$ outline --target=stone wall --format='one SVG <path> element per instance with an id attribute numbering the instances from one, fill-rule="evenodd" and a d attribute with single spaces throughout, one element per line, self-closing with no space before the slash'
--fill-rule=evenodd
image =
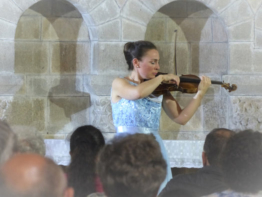
<path id="1" fill-rule="evenodd" d="M 248 128 L 260 130 L 261 125 L 259 105 L 262 99 L 262 92 L 259 87 L 261 82 L 262 32 L 262 0 L 185 0 L 181 1 L 165 0 L 61 0 L 54 1 L 48 0 L 41 1 L 37 0 L 1 0 L 0 5 L 0 76 L 0 117 L 7 120 L 15 130 L 26 129 L 41 133 L 47 138 L 62 138 L 78 126 L 85 124 L 93 124 L 98 127 L 109 137 L 113 136 L 114 128 L 112 122 L 110 103 L 110 86 L 113 79 L 117 76 L 122 76 L 127 74 L 125 61 L 122 54 L 122 49 L 125 42 L 144 39 L 154 41 L 158 46 L 161 56 L 161 70 L 165 72 L 174 72 L 173 58 L 174 54 L 174 28 L 178 29 L 177 57 L 179 74 L 193 73 L 198 75 L 205 74 L 216 80 L 224 80 L 238 85 L 238 90 L 230 94 L 216 85 L 211 87 L 201 106 L 190 122 L 185 127 L 172 123 L 162 112 L 161 127 L 161 134 L 164 139 L 203 139 L 206 133 L 215 127 L 228 127 L 234 129 L 243 129 Z M 176 93 L 175 96 L 182 107 L 188 103 L 192 96 Z"/>

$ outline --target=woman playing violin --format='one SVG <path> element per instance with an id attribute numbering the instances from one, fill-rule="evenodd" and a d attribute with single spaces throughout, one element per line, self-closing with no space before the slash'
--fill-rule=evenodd
<path id="1" fill-rule="evenodd" d="M 148 41 L 138 41 L 136 42 L 129 42 L 124 45 L 124 53 L 128 68 L 131 72 L 129 76 L 114 79 L 112 85 L 111 100 L 113 119 L 115 127 L 116 127 L 117 135 L 126 134 L 138 133 L 153 134 L 160 145 L 163 156 L 167 162 L 167 175 L 165 181 L 162 183 L 160 191 L 172 177 L 171 170 L 169 163 L 167 154 L 161 138 L 158 134 L 161 111 L 162 107 L 171 120 L 179 124 L 184 125 L 190 120 L 200 105 L 203 97 L 211 84 L 209 77 L 202 76 L 198 87 L 198 91 L 188 105 L 183 110 L 170 93 L 167 93 L 155 98 L 148 97 L 161 83 L 171 83 L 179 85 L 179 77 L 173 74 L 161 75 L 156 76 L 160 68 L 159 63 L 159 53 L 155 45 Z"/>

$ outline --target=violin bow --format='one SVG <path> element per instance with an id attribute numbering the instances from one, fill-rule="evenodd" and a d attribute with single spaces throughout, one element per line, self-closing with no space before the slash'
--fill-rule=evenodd
<path id="1" fill-rule="evenodd" d="M 177 43 L 176 45 L 177 39 L 177 30 L 174 30 L 175 34 L 175 38 L 174 49 L 174 61 L 175 75 L 177 75 L 177 57 L 176 59 L 177 55 L 176 57 L 177 53 L 177 49 L 176 51 L 177 47 Z"/>

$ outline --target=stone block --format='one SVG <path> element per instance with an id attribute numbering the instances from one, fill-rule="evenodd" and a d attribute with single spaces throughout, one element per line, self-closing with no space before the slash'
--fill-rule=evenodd
<path id="1" fill-rule="evenodd" d="M 180 42 L 192 42 L 196 41 L 205 42 L 212 42 L 212 38 L 211 19 L 203 18 L 168 18 L 167 21 L 167 41 L 172 42 L 174 42 L 175 38 L 174 30 L 178 30 L 177 34 L 177 41 Z"/>
<path id="2" fill-rule="evenodd" d="M 211 0 L 209 4 L 210 7 L 217 12 L 221 12 L 222 11 L 229 6 L 234 2 L 236 1 L 234 0 Z"/>
<path id="3" fill-rule="evenodd" d="M 167 16 L 168 17 L 172 17 L 170 18 L 177 17 L 185 17 L 185 19 L 188 15 L 187 14 L 187 2 L 179 1 L 176 1 L 169 3 L 160 8 L 158 11 L 159 12 Z"/>
<path id="4" fill-rule="evenodd" d="M 156 43 L 156 45 L 160 55 L 160 71 L 162 72 L 171 73 L 175 73 L 174 53 L 174 44 L 168 44 Z M 186 43 L 177 43 L 177 70 L 178 74 L 187 74 L 188 72 L 189 65 L 190 61 L 190 45 Z"/>
<path id="5" fill-rule="evenodd" d="M 14 42 L 12 42 L 0 41 L 0 72 L 14 72 L 14 59 L 15 49 Z"/>
<path id="6" fill-rule="evenodd" d="M 230 56 L 229 69 L 229 73 L 232 74 L 241 74 L 239 73 L 246 74 L 252 72 L 252 60 L 253 48 L 252 43 L 231 43 L 229 47 Z"/>
<path id="7" fill-rule="evenodd" d="M 43 18 L 42 31 L 42 39 L 45 40 L 49 40 L 58 41 L 56 40 L 65 41 L 88 41 L 89 39 L 88 29 L 85 23 L 82 18 Z"/>
<path id="8" fill-rule="evenodd" d="M 11 23 L 8 22 L 0 19 L 0 30 L 1 28 L 0 35 L 0 39 L 7 39 L 14 40 L 15 36 L 16 28 L 17 26 L 15 24 Z"/>
<path id="9" fill-rule="evenodd" d="M 188 1 L 190 2 L 187 2 L 187 16 L 190 17 L 208 17 L 206 18 L 210 17 L 214 14 L 212 10 L 207 7 L 202 3 L 195 1 L 196 2 L 192 1 Z"/>
<path id="10" fill-rule="evenodd" d="M 201 131 L 203 130 L 202 121 L 202 107 L 199 107 L 199 108 L 191 119 L 184 125 L 180 125 L 172 121 L 166 114 L 162 109 L 160 124 L 160 130 L 161 132 L 166 131 L 170 131 L 168 132 L 174 131 L 172 132 L 185 131 Z M 185 96 L 179 93 L 178 92 L 174 98 L 175 98 L 183 110 L 187 105 L 188 105 L 192 98 L 191 96 Z"/>
<path id="11" fill-rule="evenodd" d="M 227 72 L 228 66 L 228 47 L 227 43 L 203 43 L 197 44 L 199 43 L 193 43 L 192 46 L 192 72 L 196 74 L 203 73 L 217 73 L 224 74 Z"/>
<path id="12" fill-rule="evenodd" d="M 122 40 L 127 41 L 132 41 L 143 40 L 145 35 L 146 29 L 146 27 L 141 25 L 137 23 L 132 22 L 124 19 L 122 19 Z"/>
<path id="13" fill-rule="evenodd" d="M 86 92 L 97 95 L 98 96 L 107 96 L 111 94 L 112 83 L 113 81 L 117 76 L 111 75 L 113 76 L 105 75 L 85 75 L 84 78 L 84 92 Z"/>
<path id="14" fill-rule="evenodd" d="M 1 74 L 0 77 L 0 95 L 19 95 L 26 94 L 26 83 L 25 76 L 20 75 L 6 74 Z"/>
<path id="15" fill-rule="evenodd" d="M 125 17 L 133 21 L 135 21 L 143 25 L 147 25 L 154 13 L 150 10 L 143 4 L 139 1 L 135 0 L 129 0 L 125 5 L 123 8 L 122 13 L 121 13 L 123 17 Z"/>
<path id="16" fill-rule="evenodd" d="M 160 9 L 167 4 L 167 1 L 165 0 L 156 0 L 146 1 L 140 0 L 144 5 L 154 12 L 155 12 Z"/>
<path id="17" fill-rule="evenodd" d="M 1 120 L 5 120 L 12 126 L 26 126 L 34 128 L 38 132 L 40 132 L 44 130 L 46 125 L 45 126 L 46 116 L 46 98 L 38 98 L 36 97 L 34 98 L 18 96 L 14 96 L 16 97 L 0 97 L 0 114 Z"/>
<path id="18" fill-rule="evenodd" d="M 48 43 L 40 42 L 16 42 L 15 45 L 15 72 L 18 73 L 45 73 L 48 71 L 49 59 L 49 50 Z"/>
<path id="19" fill-rule="evenodd" d="M 147 32 L 146 30 L 145 40 L 156 41 L 165 41 L 166 37 L 166 19 L 164 18 L 152 18 L 149 22 L 147 26 Z"/>
<path id="20" fill-rule="evenodd" d="M 62 0 L 63 1 L 59 0 L 55 1 L 52 1 L 52 14 L 51 12 L 52 17 L 63 17 L 78 18 L 82 18 L 81 13 L 70 3 L 66 1 Z"/>
<path id="21" fill-rule="evenodd" d="M 253 10 L 253 11 L 255 14 L 261 5 L 262 3 L 262 0 L 254 0 L 256 1 L 252 0 L 247 0 L 247 1 Z"/>
<path id="22" fill-rule="evenodd" d="M 28 76 L 27 78 L 28 94 L 32 96 L 79 96 L 83 95 L 83 83 L 82 76 L 78 76 L 72 75 L 65 76 L 61 75 L 63 76 Z"/>
<path id="23" fill-rule="evenodd" d="M 79 73 L 88 74 L 90 70 L 90 44 L 86 42 L 81 43 L 67 42 L 62 42 L 58 43 L 52 43 L 51 46 L 51 72 L 54 73 Z"/>
<path id="24" fill-rule="evenodd" d="M 49 134 L 55 134 L 53 133 L 59 134 L 72 132 L 75 128 L 81 125 L 83 125 L 90 124 L 89 119 L 90 98 L 89 96 L 87 97 L 49 97 L 48 104 L 49 111 L 48 112 L 48 117 L 49 117 L 47 130 Z"/>
<path id="25" fill-rule="evenodd" d="M 228 97 L 223 97 L 219 96 L 215 97 L 205 96 L 203 99 L 202 104 L 203 102 L 203 123 L 204 131 L 210 131 L 214 129 L 215 128 L 226 128 L 228 127 L 227 122 L 227 113 Z"/>
<path id="26" fill-rule="evenodd" d="M 128 0 L 116 0 L 117 4 L 119 7 L 120 8 L 122 8 L 126 2 Z"/>
<path id="27" fill-rule="evenodd" d="M 239 130 L 252 129 L 256 131 L 261 131 L 262 127 L 262 112 L 261 108 L 262 102 L 262 97 L 258 96 L 257 97 L 251 96 L 232 96 L 231 98 L 230 96 L 229 109 L 229 127 L 232 129 Z"/>
<path id="28" fill-rule="evenodd" d="M 262 63 L 261 65 L 262 59 L 262 50 L 254 50 L 253 53 L 253 69 L 255 70 L 252 70 L 256 73 L 262 73 Z"/>
<path id="29" fill-rule="evenodd" d="M 250 20 L 243 23 L 232 26 L 228 28 L 229 40 L 230 41 L 253 41 L 254 39 L 254 24 L 253 20 Z"/>
<path id="30" fill-rule="evenodd" d="M 38 40 L 40 39 L 40 35 L 41 19 L 40 17 L 22 16 L 19 21 L 17 27 L 16 32 L 15 39 L 30 40 Z"/>
<path id="31" fill-rule="evenodd" d="M 31 5 L 35 4 L 37 2 L 34 0 L 13 0 L 15 3 L 21 10 L 26 11 L 30 6 Z"/>
<path id="32" fill-rule="evenodd" d="M 255 47 L 258 48 L 262 48 L 262 30 L 258 29 L 255 29 Z"/>
<path id="33" fill-rule="evenodd" d="M 92 125 L 98 128 L 104 133 L 116 133 L 115 128 L 113 123 L 112 114 L 111 101 L 109 96 L 104 97 L 102 96 L 92 96 L 91 100 L 92 104 L 91 115 L 90 113 L 91 123 Z"/>
<path id="34" fill-rule="evenodd" d="M 28 8 L 28 3 L 24 2 L 28 0 L 16 0 L 14 1 L 18 2 L 19 1 L 21 6 L 23 6 L 24 10 L 23 16 L 39 16 L 50 17 L 52 13 L 52 2 L 51 0 L 47 1 L 38 1 L 36 4 L 35 0 L 29 0 L 30 1 L 35 1 L 32 4 L 30 3 L 32 6 Z M 21 5 L 22 1 L 24 5 Z"/>
<path id="35" fill-rule="evenodd" d="M 121 28 L 121 24 L 120 19 L 116 19 L 118 20 L 111 21 L 102 25 L 94 27 L 90 27 L 90 29 L 96 29 L 93 31 L 97 31 L 97 34 L 99 35 L 96 35 L 100 41 L 117 41 L 121 39 L 121 32 L 120 34 Z"/>
<path id="36" fill-rule="evenodd" d="M 22 10 L 12 1 L 0 1 L 0 7 L 1 11 L 0 14 L 0 18 L 12 23 L 17 24 L 18 21 L 22 13 Z"/>
<path id="37" fill-rule="evenodd" d="M 213 38 L 213 42 L 227 42 L 228 40 L 227 31 L 226 33 L 226 28 L 221 19 L 215 18 L 212 19 L 212 24 Z"/>
<path id="38" fill-rule="evenodd" d="M 255 19 L 255 24 L 256 26 L 255 27 L 261 30 L 262 30 L 262 9 L 259 9 L 256 14 Z"/>
<path id="39" fill-rule="evenodd" d="M 103 2 L 105 1 L 103 0 L 87 0 L 89 1 L 83 0 L 76 0 L 79 1 L 75 3 L 79 4 L 80 8 L 81 6 L 84 11 L 85 9 L 85 12 L 89 12 L 89 13 Z"/>
<path id="40" fill-rule="evenodd" d="M 107 0 L 105 1 L 93 10 L 90 13 L 96 25 L 102 24 L 116 18 L 120 15 L 120 10 L 118 6 L 115 1 L 109 0 Z"/>
<path id="41" fill-rule="evenodd" d="M 94 50 L 94 58 L 92 68 L 93 73 L 91 74 L 98 74 L 117 75 L 125 73 L 127 73 L 128 67 L 127 63 L 126 63 L 123 52 L 123 47 L 125 43 L 106 43 L 98 42 L 100 43 L 95 43 L 93 47 L 94 47 L 93 52 Z"/>
<path id="42" fill-rule="evenodd" d="M 221 17 L 224 19 L 227 26 L 230 26 L 234 24 L 239 23 L 245 20 L 250 19 L 254 16 L 253 15 L 252 11 L 249 6 L 245 0 L 238 0 L 240 1 L 235 1 L 232 5 L 223 12 L 221 13 Z"/>

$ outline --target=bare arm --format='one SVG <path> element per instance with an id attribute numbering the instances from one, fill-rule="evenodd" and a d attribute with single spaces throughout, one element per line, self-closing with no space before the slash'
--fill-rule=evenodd
<path id="1" fill-rule="evenodd" d="M 199 85 L 198 91 L 197 93 L 190 102 L 184 109 L 181 109 L 181 108 L 177 102 L 170 93 L 165 95 L 164 94 L 163 104 L 163 108 L 166 113 L 169 117 L 170 119 L 179 124 L 184 125 L 190 120 L 197 110 L 201 103 L 201 101 L 206 92 L 208 88 L 211 84 L 210 79 L 207 77 L 202 77 L 201 83 Z"/>
<path id="2" fill-rule="evenodd" d="M 171 74 L 167 75 L 160 75 L 154 78 L 139 84 L 140 85 L 134 86 L 129 84 L 127 80 L 121 78 L 117 78 L 113 81 L 112 86 L 112 100 L 113 102 L 117 100 L 119 100 L 119 98 L 124 98 L 128 100 L 133 100 L 140 99 L 146 97 L 152 93 L 161 83 L 163 81 L 168 81 L 171 83 L 175 83 L 179 84 L 179 79 L 180 78 L 175 75 Z"/>

